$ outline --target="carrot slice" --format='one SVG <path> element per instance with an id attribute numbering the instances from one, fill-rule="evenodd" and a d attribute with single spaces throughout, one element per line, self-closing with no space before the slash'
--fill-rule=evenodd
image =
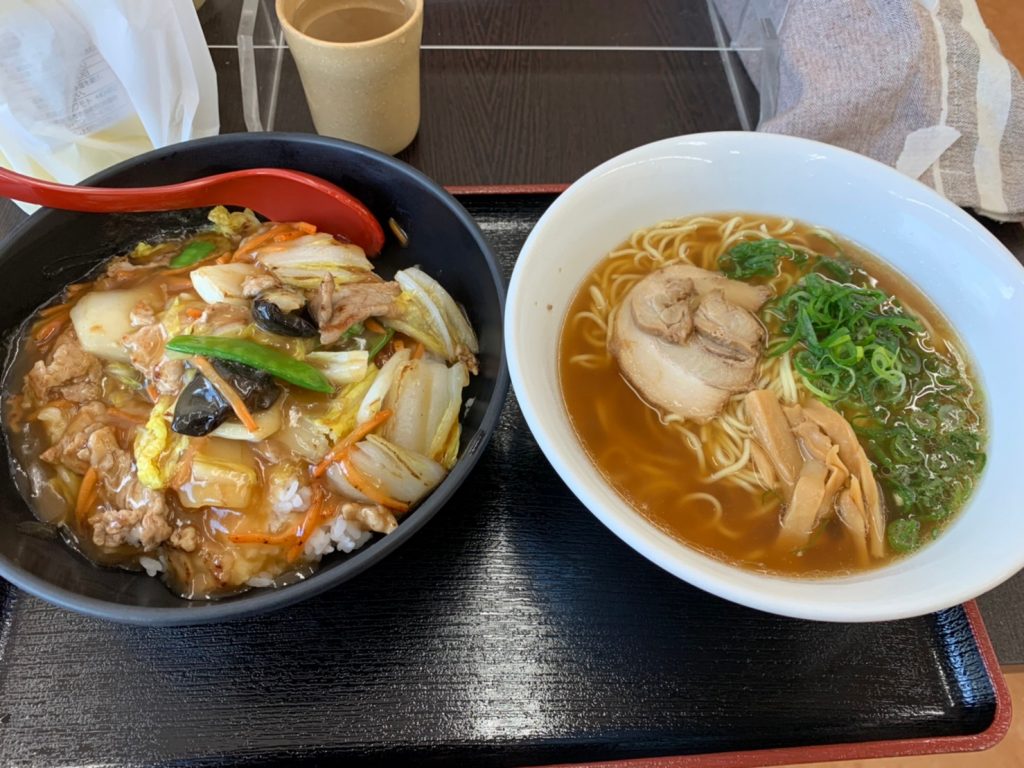
<path id="1" fill-rule="evenodd" d="M 246 256 L 250 254 L 261 246 L 272 241 L 275 237 L 293 229 L 292 224 L 282 223 L 273 225 L 269 228 L 261 233 L 255 234 L 250 236 L 243 241 L 235 251 L 231 261 L 235 262 L 242 261 Z"/>
<path id="2" fill-rule="evenodd" d="M 282 243 L 302 237 L 305 233 L 297 229 L 291 231 L 282 233 L 277 235 L 273 238 L 273 243 Z"/>
<path id="3" fill-rule="evenodd" d="M 238 418 L 250 433 L 255 433 L 260 428 L 242 398 L 234 388 L 218 374 L 212 365 L 203 357 L 194 357 L 191 362 L 225 398 Z"/>
<path id="4" fill-rule="evenodd" d="M 316 519 L 319 517 L 321 508 L 325 499 L 325 492 L 323 487 L 318 484 L 313 484 L 310 505 L 303 520 L 295 529 L 295 535 L 302 541 L 308 538 Z"/>
<path id="5" fill-rule="evenodd" d="M 236 250 L 231 260 L 236 262 L 244 260 L 254 251 L 270 243 L 280 243 L 300 237 L 307 234 L 313 234 L 317 231 L 315 226 L 306 222 L 277 223 L 263 232 L 249 237 Z"/>
<path id="6" fill-rule="evenodd" d="M 409 511 L 409 504 L 397 500 L 387 495 L 376 486 L 371 479 L 365 475 L 352 464 L 347 451 L 339 459 L 339 465 L 343 473 L 352 486 L 375 502 L 384 506 L 403 513 Z"/>
<path id="7" fill-rule="evenodd" d="M 314 468 L 312 473 L 315 478 L 323 475 L 329 467 L 333 463 L 351 446 L 367 435 L 390 418 L 393 413 L 390 409 L 384 409 L 362 424 L 358 426 L 331 449 L 327 453 L 319 464 Z"/>
<path id="8" fill-rule="evenodd" d="M 424 346 L 422 342 L 418 342 L 411 356 L 412 359 L 418 359 L 422 358 L 425 350 Z"/>
<path id="9" fill-rule="evenodd" d="M 185 310 L 185 314 L 192 319 L 196 319 L 200 318 L 203 314 L 203 310 L 197 307 L 191 307 Z"/>
<path id="10" fill-rule="evenodd" d="M 288 531 L 277 534 L 263 533 L 232 533 L 227 535 L 230 542 L 237 543 L 250 544 L 281 545 L 292 543 L 287 555 L 289 562 L 295 559 L 301 552 L 302 548 L 322 517 L 322 508 L 325 498 L 325 491 L 320 485 L 314 485 L 310 506 L 301 522 L 293 528 Z"/>
<path id="11" fill-rule="evenodd" d="M 304 519 L 296 529 L 296 541 L 289 550 L 287 554 L 288 563 L 294 561 L 301 553 L 306 543 L 321 520 L 325 494 L 321 486 L 313 485 L 313 497 Z"/>
<path id="12" fill-rule="evenodd" d="M 47 318 L 62 314 L 70 311 L 71 307 L 70 303 L 64 303 L 55 305 L 45 308 L 38 313 L 40 318 Z"/>
<path id="13" fill-rule="evenodd" d="M 378 322 L 371 317 L 364 322 L 364 327 L 371 332 L 381 334 L 386 333 L 386 329 Z"/>
<path id="14" fill-rule="evenodd" d="M 76 519 L 80 522 L 82 522 L 86 513 L 94 504 L 98 493 L 97 486 L 98 478 L 98 474 L 95 468 L 90 466 L 83 478 L 76 501 L 75 512 Z"/>
<path id="15" fill-rule="evenodd" d="M 58 315 L 44 323 L 35 330 L 33 334 L 33 339 L 40 344 L 44 344 L 55 338 L 68 320 L 68 316 Z"/>

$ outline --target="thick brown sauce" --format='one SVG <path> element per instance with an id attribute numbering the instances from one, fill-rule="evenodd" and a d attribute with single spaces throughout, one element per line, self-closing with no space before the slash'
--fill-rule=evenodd
<path id="1" fill-rule="evenodd" d="M 771 494 L 753 493 L 727 483 L 706 484 L 692 451 L 677 431 L 663 425 L 657 412 L 638 397 L 621 375 L 613 359 L 597 370 L 570 363 L 572 356 L 605 352 L 586 339 L 582 324 L 568 321 L 590 307 L 590 287 L 599 285 L 602 272 L 629 256 L 618 256 L 602 260 L 580 285 L 562 324 L 558 357 L 561 389 L 566 410 L 583 447 L 606 480 L 628 504 L 669 535 L 709 555 L 752 570 L 804 576 L 834 575 L 861 570 L 854 547 L 837 522 L 819 527 L 806 549 L 788 553 L 772 546 L 778 535 L 781 507 Z M 902 275 L 850 242 L 837 240 L 844 255 L 860 269 L 859 282 L 868 283 L 893 296 L 898 296 L 904 307 L 930 324 L 935 336 L 956 349 L 961 362 L 968 359 L 950 326 L 934 305 Z M 836 247 L 811 233 L 810 226 L 798 223 L 792 234 L 802 235 L 813 250 L 823 255 L 835 255 Z M 709 500 L 683 498 L 692 493 L 711 493 L 723 504 L 721 520 Z M 696 253 L 718 237 L 694 237 L 690 240 Z M 782 274 L 790 280 L 797 276 L 798 269 L 783 261 Z M 975 391 L 970 401 L 981 417 L 980 399 Z M 930 539 L 931 528 L 925 527 L 923 539 Z M 969 373 L 963 367 L 960 374 L 970 381 Z M 891 557 L 870 566 L 884 565 Z"/>
<path id="2" fill-rule="evenodd" d="M 66 542 L 90 560 L 101 565 L 141 570 L 140 556 L 157 558 L 161 551 L 168 557 L 168 568 L 161 576 L 171 590 L 188 599 L 218 598 L 249 588 L 243 583 L 227 587 L 214 575 L 235 568 L 247 574 L 280 574 L 273 582 L 279 586 L 310 575 L 317 566 L 299 560 L 286 562 L 287 547 L 257 544 L 236 545 L 229 542 L 226 533 L 267 531 L 271 518 L 265 498 L 269 471 L 287 461 L 306 471 L 310 461 L 293 453 L 273 436 L 256 444 L 232 440 L 252 457 L 258 476 L 249 507 L 233 509 L 214 507 L 187 508 L 180 503 L 176 490 L 164 490 L 172 526 L 193 526 L 200 535 L 200 546 L 191 554 L 164 544 L 156 551 L 142 552 L 135 547 L 101 548 L 92 543 L 91 527 L 76 518 L 74 507 L 58 489 L 62 486 L 55 467 L 39 459 L 39 454 L 51 445 L 40 422 L 26 419 L 18 404 L 26 372 L 43 356 L 31 336 L 39 313 L 34 313 L 24 326 L 4 375 L 4 421 L 15 483 L 40 520 L 55 527 Z M 186 302 L 183 307 L 205 308 L 205 303 L 191 292 L 188 274 L 166 275 L 164 269 L 127 274 L 112 284 L 102 276 L 98 282 L 100 288 L 152 288 L 155 295 L 165 295 L 165 307 L 178 295 Z M 123 386 L 105 364 L 103 382 L 104 401 L 126 411 L 146 413 L 154 406 L 146 394 Z M 280 404 L 283 414 L 296 405 L 312 417 L 322 415 L 328 405 L 328 397 L 287 388 Z M 209 234 L 183 240 L 164 241 L 160 247 L 176 252 L 193 239 L 211 239 L 226 248 L 229 244 L 217 235 Z M 131 452 L 137 427 L 126 425 L 116 427 L 119 445 Z M 254 330 L 254 340 L 274 346 L 303 343 Z M 12 429 L 12 418 L 20 423 Z"/>

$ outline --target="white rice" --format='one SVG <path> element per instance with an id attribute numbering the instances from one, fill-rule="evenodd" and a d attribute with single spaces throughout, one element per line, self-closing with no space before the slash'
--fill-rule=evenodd
<path id="1" fill-rule="evenodd" d="M 334 551 L 349 553 L 365 545 L 372 537 L 372 533 L 363 529 L 359 523 L 346 520 L 343 516 L 339 515 L 321 526 L 307 540 L 304 549 L 304 553 L 308 559 L 316 559 Z"/>
<path id="2" fill-rule="evenodd" d="M 164 571 L 164 565 L 160 560 L 146 556 L 140 556 L 138 562 L 145 570 L 148 576 L 153 577 Z"/>
<path id="3" fill-rule="evenodd" d="M 347 520 L 339 513 L 335 518 L 321 524 L 306 541 L 303 552 L 306 559 L 315 562 L 325 555 L 336 551 L 348 553 L 360 548 L 372 539 L 372 532 L 365 530 L 359 522 Z M 305 512 L 311 503 L 312 493 L 310 487 L 301 485 L 297 479 L 292 479 L 286 485 L 273 484 L 267 499 L 278 523 L 277 528 L 295 512 Z M 155 576 L 165 570 L 165 563 L 153 557 L 141 556 L 138 562 L 150 577 Z M 246 586 L 257 588 L 275 586 L 276 578 L 265 570 L 246 580 Z M 219 521 L 212 521 L 218 530 L 227 531 Z"/>
<path id="4" fill-rule="evenodd" d="M 336 551 L 348 553 L 360 548 L 372 539 L 372 533 L 363 529 L 359 523 L 346 520 L 339 514 L 336 518 L 321 525 L 306 542 L 303 553 L 309 561 L 318 561 L 322 556 Z M 271 587 L 276 584 L 275 578 L 269 572 L 262 572 L 246 580 L 246 586 L 257 588 Z"/>
<path id="5" fill-rule="evenodd" d="M 298 480 L 293 479 L 287 486 L 278 490 L 271 504 L 272 511 L 276 514 L 281 516 L 289 514 L 295 511 L 304 511 L 308 508 L 311 497 L 311 492 L 308 486 L 301 486 Z"/>
<path id="6" fill-rule="evenodd" d="M 282 482 L 280 475 L 272 475 L 266 499 L 269 508 L 270 516 L 269 527 L 272 532 L 277 533 L 288 524 L 294 512 L 305 512 L 309 507 L 312 497 L 312 490 L 307 486 L 302 484 L 298 478 L 294 477 L 287 478 Z"/>

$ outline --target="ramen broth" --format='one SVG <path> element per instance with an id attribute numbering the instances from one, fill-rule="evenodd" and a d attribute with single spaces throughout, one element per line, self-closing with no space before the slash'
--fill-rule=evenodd
<path id="1" fill-rule="evenodd" d="M 776 546 L 784 504 L 778 493 L 752 484 L 718 478 L 738 457 L 715 447 L 719 424 L 679 423 L 647 404 L 627 382 L 606 345 L 612 315 L 630 288 L 651 271 L 680 260 L 714 271 L 732 233 L 749 228 L 818 255 L 801 264 L 782 258 L 774 274 L 747 280 L 771 287 L 776 300 L 806 275 L 834 259 L 848 270 L 844 283 L 883 290 L 904 313 L 916 317 L 924 329 L 913 337 L 919 353 L 931 355 L 947 378 L 956 378 L 956 388 L 935 408 L 957 408 L 966 434 L 981 446 L 964 469 L 958 502 L 961 507 L 984 462 L 983 406 L 966 364 L 967 358 L 951 327 L 924 295 L 899 274 L 853 244 L 805 224 L 772 217 L 726 214 L 699 218 L 700 226 L 686 227 L 698 218 L 665 223 L 636 233 L 598 264 L 578 289 L 560 329 L 559 372 L 564 404 L 582 446 L 606 480 L 629 505 L 666 533 L 708 555 L 752 570 L 802 576 L 836 575 L 883 565 L 901 554 L 890 546 L 885 557 L 866 564 L 835 517 L 818 524 L 806 545 L 792 551 Z M 896 423 L 902 413 L 913 413 L 922 399 L 935 398 L 936 376 L 913 379 L 926 381 L 920 392 L 908 392 L 897 402 L 872 407 L 841 402 L 833 405 L 853 425 L 867 424 L 867 415 L 876 419 L 874 426 Z M 858 428 L 858 435 L 873 465 L 889 520 L 907 507 L 886 476 L 901 469 L 880 466 L 872 445 Z M 781 320 L 772 313 L 773 299 L 757 314 L 767 333 L 769 351 L 778 340 Z M 921 545 L 934 538 L 958 509 L 937 520 L 917 515 Z M 761 384 L 779 375 L 780 359 L 766 354 L 761 360 Z M 796 374 L 798 400 L 802 405 L 815 396 Z M 734 409 L 720 417 L 734 420 L 734 428 L 745 434 Z"/>

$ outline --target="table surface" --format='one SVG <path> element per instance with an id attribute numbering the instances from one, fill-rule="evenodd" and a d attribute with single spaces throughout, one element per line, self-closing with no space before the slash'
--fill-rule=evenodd
<path id="1" fill-rule="evenodd" d="M 544 18 L 534 19 L 538 6 L 526 0 L 427 0 L 424 43 L 433 46 L 423 52 L 423 118 L 419 137 L 401 157 L 440 182 L 451 185 L 550 183 L 571 181 L 592 166 L 628 148 L 663 137 L 697 131 L 739 129 L 738 103 L 729 85 L 723 55 L 713 50 L 677 50 L 715 45 L 704 1 L 648 0 L 643 5 L 606 0 L 565 0 L 558 4 L 543 3 Z M 222 132 L 243 130 L 236 37 L 241 0 L 209 0 L 199 12 L 218 74 Z M 1024 571 L 978 600 L 1002 665 L 1024 664 Z M 312 131 L 312 124 L 300 89 L 283 88 L 277 129 Z M 1020 225 L 983 222 L 1024 263 L 1024 229 Z M 26 216 L 10 202 L 0 198 L 0 238 L 12 230 Z M 294 66 L 285 50 L 283 82 L 297 83 Z M 610 49 L 595 50 L 535 49 L 539 46 L 600 46 Z M 484 14 L 491 23 L 478 23 Z"/>

